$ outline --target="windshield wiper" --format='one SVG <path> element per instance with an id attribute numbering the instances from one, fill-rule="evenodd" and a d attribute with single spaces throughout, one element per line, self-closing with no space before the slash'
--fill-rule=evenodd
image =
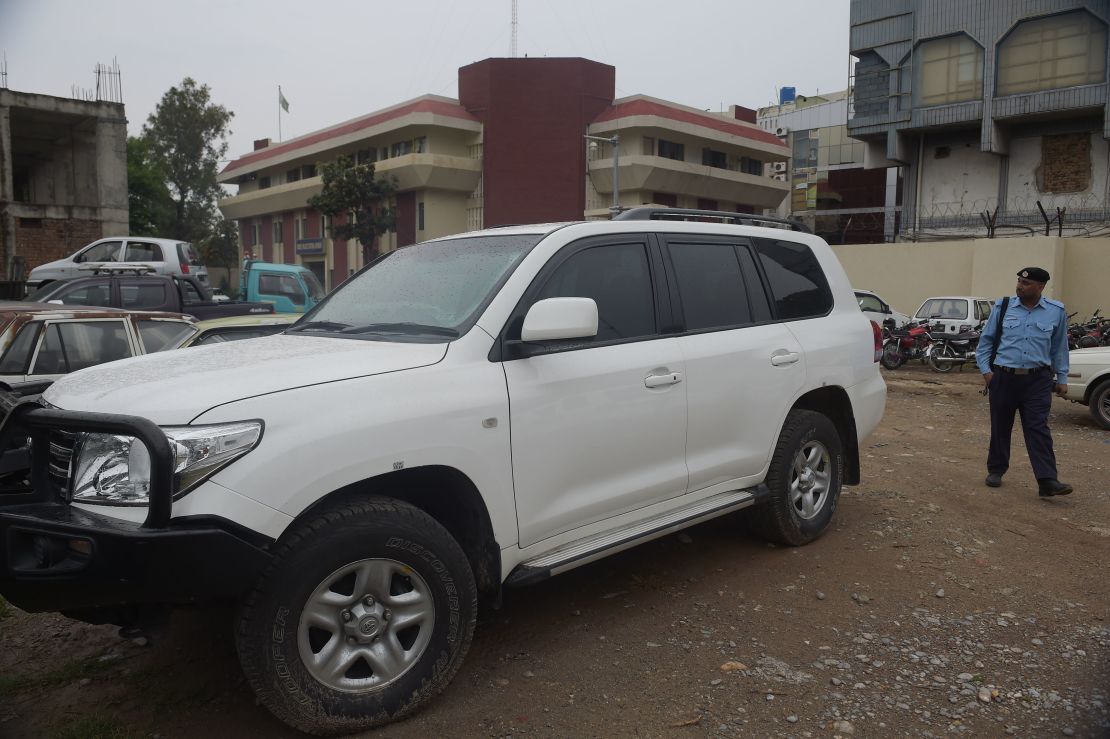
<path id="1" fill-rule="evenodd" d="M 304 323 L 295 325 L 285 330 L 288 332 L 307 330 L 338 331 L 350 328 L 350 324 L 339 322 L 319 320 L 321 321 L 311 321 Z"/>
<path id="2" fill-rule="evenodd" d="M 407 322 L 398 322 L 396 323 L 377 323 L 345 329 L 341 333 L 348 334 L 377 333 L 387 333 L 442 336 L 456 338 L 460 335 L 456 329 L 430 325 Z"/>

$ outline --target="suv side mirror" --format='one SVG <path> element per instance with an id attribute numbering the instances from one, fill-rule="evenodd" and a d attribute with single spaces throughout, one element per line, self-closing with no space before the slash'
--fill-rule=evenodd
<path id="1" fill-rule="evenodd" d="M 594 337 L 598 332 L 598 312 L 596 302 L 590 298 L 563 297 L 541 300 L 532 305 L 526 314 L 521 332 L 522 341 L 531 342 Z"/>

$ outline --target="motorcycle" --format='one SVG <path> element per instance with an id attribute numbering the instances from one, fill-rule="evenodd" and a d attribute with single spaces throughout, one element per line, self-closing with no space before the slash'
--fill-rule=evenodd
<path id="1" fill-rule="evenodd" d="M 880 361 L 883 367 L 890 370 L 898 369 L 907 361 L 913 359 L 924 361 L 926 348 L 930 345 L 933 340 L 926 325 L 911 321 L 901 328 L 896 328 L 884 321 L 884 337 Z"/>
<path id="2" fill-rule="evenodd" d="M 926 350 L 926 361 L 933 370 L 940 373 L 946 373 L 958 365 L 962 368 L 964 364 L 970 362 L 974 364 L 976 351 L 981 334 L 980 330 L 967 327 L 960 327 L 968 329 L 953 336 L 939 334 L 933 337 L 933 342 Z"/>
<path id="3" fill-rule="evenodd" d="M 1084 323 L 1070 323 L 1068 327 L 1068 339 L 1069 349 L 1089 348 L 1107 344 L 1110 339 L 1110 321 L 1099 316 L 1101 309 L 1096 309 L 1090 318 Z M 1076 314 L 1068 315 L 1069 320 Z"/>

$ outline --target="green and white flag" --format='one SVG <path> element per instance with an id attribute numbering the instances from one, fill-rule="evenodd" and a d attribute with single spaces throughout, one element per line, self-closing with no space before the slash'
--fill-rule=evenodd
<path id="1" fill-rule="evenodd" d="M 289 112 L 289 103 L 283 95 L 279 85 L 279 105 L 285 112 Z"/>

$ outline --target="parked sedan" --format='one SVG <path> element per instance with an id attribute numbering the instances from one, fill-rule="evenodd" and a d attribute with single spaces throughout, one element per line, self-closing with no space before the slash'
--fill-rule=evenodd
<path id="1" fill-rule="evenodd" d="M 873 292 L 867 290 L 855 289 L 855 296 L 862 312 L 872 321 L 882 327 L 887 320 L 893 320 L 896 328 L 901 327 L 910 321 L 909 316 L 892 309 L 889 303 Z"/>
<path id="2" fill-rule="evenodd" d="M 1067 399 L 1087 405 L 1094 420 L 1103 428 L 1110 429 L 1110 347 L 1096 347 L 1070 351 L 1070 367 L 1067 380 L 1068 384 Z"/>
<path id="3" fill-rule="evenodd" d="M 196 326 L 197 332 L 181 344 L 182 348 L 228 342 L 271 335 L 282 332 L 303 314 L 270 314 L 268 315 L 246 315 L 212 319 L 198 322 Z"/>
<path id="4" fill-rule="evenodd" d="M 0 303 L 0 382 L 10 384 L 31 381 L 52 381 L 70 372 L 119 359 L 176 348 L 196 332 L 195 321 L 183 315 L 170 313 L 129 311 L 107 308 L 87 308 L 19 302 Z"/>

